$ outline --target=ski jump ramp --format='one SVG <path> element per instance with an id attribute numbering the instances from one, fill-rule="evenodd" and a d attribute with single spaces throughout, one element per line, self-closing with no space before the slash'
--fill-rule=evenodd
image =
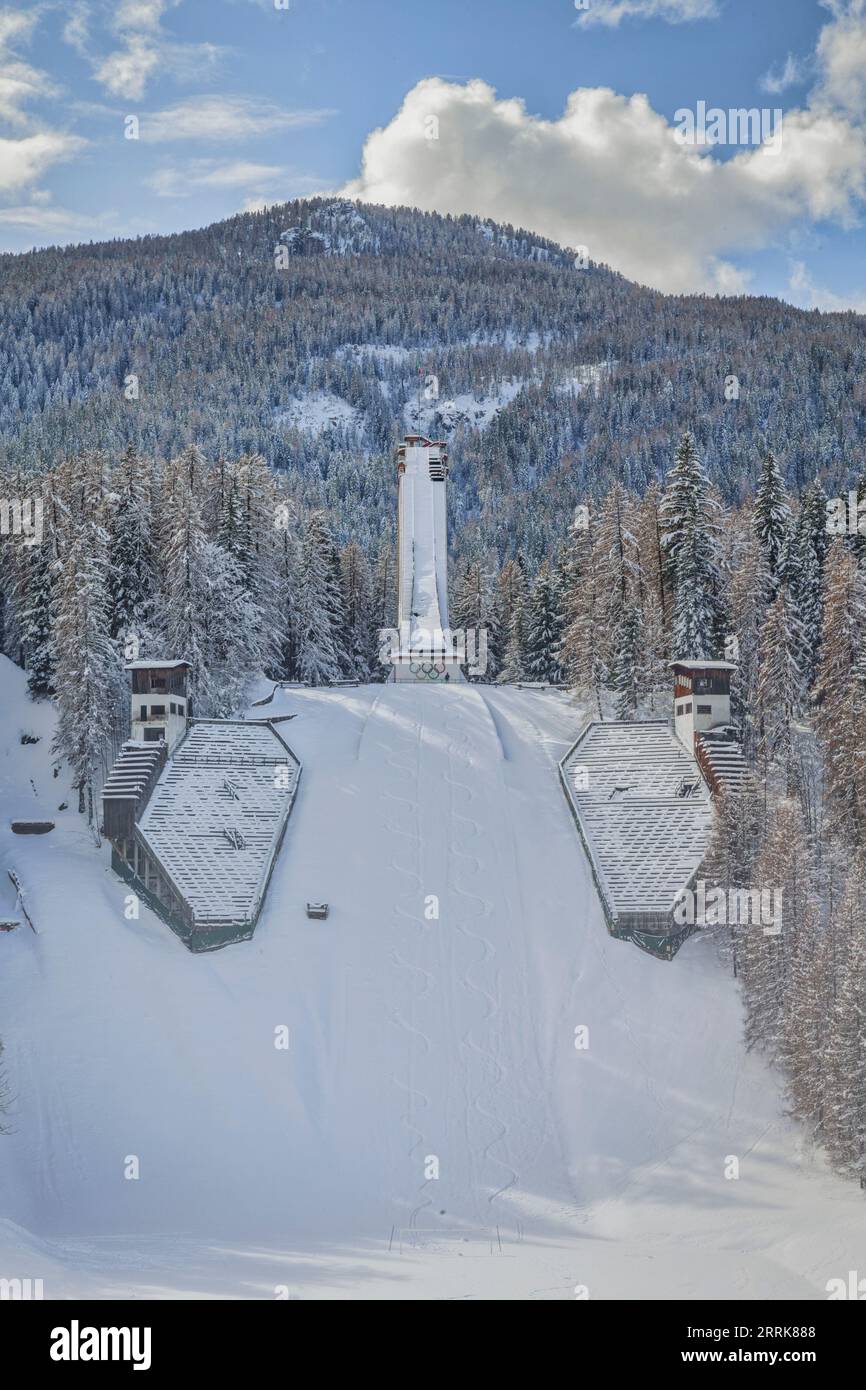
<path id="1" fill-rule="evenodd" d="M 391 656 L 396 681 L 463 680 L 449 626 L 447 584 L 447 530 L 446 487 L 448 467 L 445 443 L 410 434 L 398 450 L 398 629 Z"/>

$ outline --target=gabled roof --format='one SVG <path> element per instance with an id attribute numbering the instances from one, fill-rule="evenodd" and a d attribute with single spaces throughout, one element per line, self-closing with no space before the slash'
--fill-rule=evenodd
<path id="1" fill-rule="evenodd" d="M 737 664 L 722 660 L 708 660 L 696 658 L 685 658 L 669 662 L 672 668 L 684 667 L 689 669 L 712 670 L 726 670 L 733 671 L 737 669 Z"/>
<path id="2" fill-rule="evenodd" d="M 709 793 L 694 759 L 689 756 L 666 722 L 592 723 L 562 763 L 563 777 L 613 918 L 632 913 L 662 914 L 671 912 L 677 894 L 690 883 L 705 854 L 713 813 Z"/>
<path id="3" fill-rule="evenodd" d="M 196 923 L 255 923 L 296 790 L 301 764 L 268 721 L 193 720 L 186 738 L 166 764 L 137 828 L 140 835 L 190 909 Z"/>
<path id="4" fill-rule="evenodd" d="M 141 658 L 125 664 L 124 669 L 128 671 L 145 669 L 164 670 L 172 670 L 182 668 L 190 669 L 190 663 L 184 659 L 172 660 L 156 660 Z"/>

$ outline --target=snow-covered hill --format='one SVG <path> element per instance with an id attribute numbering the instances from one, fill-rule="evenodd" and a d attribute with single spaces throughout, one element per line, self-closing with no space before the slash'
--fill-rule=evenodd
<path id="1" fill-rule="evenodd" d="M 283 729 L 306 767 L 295 812 L 254 940 L 207 956 L 192 956 L 149 911 L 127 921 L 121 885 L 73 809 L 46 838 L 12 837 L 7 818 L 34 785 L 41 806 L 61 800 L 46 744 L 19 744 L 19 725 L 47 734 L 51 710 L 27 705 L 22 674 L 3 659 L 1 867 L 17 866 L 38 928 L 0 936 L 0 1029 L 15 1103 L 12 1134 L 0 1138 L 0 1277 L 43 1277 L 46 1296 L 162 1296 L 572 1299 L 579 1284 L 594 1298 L 823 1297 L 827 1279 L 847 1274 L 862 1206 L 859 1194 L 803 1152 L 801 1133 L 784 1120 L 776 1079 L 741 1043 L 738 993 L 703 938 L 690 940 L 670 965 L 608 938 L 582 852 L 556 777 L 556 763 L 576 733 L 582 713 L 561 694 L 465 686 L 292 690 L 278 694 L 268 712 L 297 716 Z M 306 919 L 304 901 L 329 900 L 327 922 Z M 739 1180 L 725 1178 L 732 1155 L 740 1161 Z M 140 1177 L 124 1177 L 134 1155 Z"/>

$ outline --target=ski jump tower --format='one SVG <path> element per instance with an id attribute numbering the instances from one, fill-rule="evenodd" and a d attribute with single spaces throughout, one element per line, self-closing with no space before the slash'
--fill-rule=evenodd
<path id="1" fill-rule="evenodd" d="M 392 657 L 396 681 L 462 680 L 449 627 L 447 585 L 447 521 L 446 504 L 447 456 L 445 443 L 410 434 L 398 448 L 398 649 Z"/>

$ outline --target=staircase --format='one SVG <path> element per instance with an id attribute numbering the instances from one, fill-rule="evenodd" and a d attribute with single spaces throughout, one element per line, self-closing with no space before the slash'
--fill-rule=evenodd
<path id="1" fill-rule="evenodd" d="M 714 796 L 722 793 L 728 795 L 742 791 L 749 775 L 749 768 L 738 742 L 726 731 L 707 731 L 695 735 L 695 756 L 704 777 Z"/>

